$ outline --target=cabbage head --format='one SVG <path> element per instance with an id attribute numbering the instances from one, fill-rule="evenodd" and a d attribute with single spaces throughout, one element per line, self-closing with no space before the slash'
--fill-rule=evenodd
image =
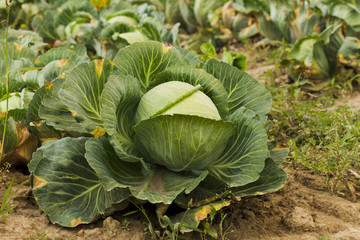
<path id="1" fill-rule="evenodd" d="M 91 222 L 104 212 L 125 207 L 129 198 L 167 206 L 175 204 L 188 210 L 185 219 L 181 213 L 170 217 L 173 222 L 186 222 L 188 226 L 196 227 L 202 217 L 196 215 L 211 205 L 215 210 L 230 204 L 231 199 L 262 194 L 280 189 L 285 182 L 286 174 L 277 166 L 287 154 L 286 150 L 276 150 L 274 144 L 268 143 L 265 124 L 271 105 L 271 96 L 263 85 L 246 73 L 225 63 L 210 59 L 204 65 L 189 51 L 156 42 L 135 43 L 120 50 L 113 61 L 101 59 L 78 64 L 70 71 L 39 89 L 30 107 L 48 127 L 61 131 L 63 138 L 45 141 L 34 155 L 29 167 L 34 195 L 38 204 L 54 223 L 71 227 Z M 166 212 L 157 211 L 161 215 Z"/>

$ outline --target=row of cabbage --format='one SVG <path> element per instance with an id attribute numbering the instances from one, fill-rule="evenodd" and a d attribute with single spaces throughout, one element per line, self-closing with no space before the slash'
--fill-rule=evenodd
<path id="1" fill-rule="evenodd" d="M 205 42 L 210 38 L 215 43 L 225 43 L 234 37 L 238 39 L 246 39 L 260 33 L 264 38 L 263 43 L 278 41 L 279 44 L 289 44 L 291 48 L 283 62 L 288 68 L 290 76 L 296 80 L 301 75 L 309 79 L 319 79 L 326 80 L 334 77 L 339 63 L 353 67 L 357 67 L 360 51 L 360 1 L 356 0 L 237 0 L 228 1 L 224 0 L 181 0 L 177 1 L 165 0 L 154 0 L 155 4 L 164 9 L 168 22 L 182 21 L 182 26 L 189 30 L 201 33 Z"/>
<path id="2" fill-rule="evenodd" d="M 164 16 L 149 5 L 130 6 L 126 1 L 43 1 L 32 3 L 22 3 L 20 8 L 12 8 L 14 26 L 33 29 L 34 31 L 25 30 L 3 29 L 6 39 L 1 39 L 0 47 L 1 89 L 1 125 L 7 124 L 3 160 L 15 160 L 12 164 L 23 164 L 29 161 L 30 181 L 36 201 L 52 222 L 69 227 L 91 222 L 100 217 L 125 208 L 131 202 L 138 204 L 149 202 L 157 205 L 157 212 L 161 226 L 170 225 L 183 232 L 194 230 L 207 215 L 243 197 L 263 194 L 281 189 L 286 179 L 286 173 L 278 166 L 287 155 L 287 149 L 276 149 L 276 142 L 268 141 L 267 132 L 271 124 L 266 121 L 271 105 L 271 96 L 267 89 L 255 79 L 238 68 L 214 59 L 208 59 L 204 62 L 191 52 L 167 43 L 175 43 L 178 25 L 164 25 Z M 175 205 L 183 209 L 167 217 L 167 209 Z"/>

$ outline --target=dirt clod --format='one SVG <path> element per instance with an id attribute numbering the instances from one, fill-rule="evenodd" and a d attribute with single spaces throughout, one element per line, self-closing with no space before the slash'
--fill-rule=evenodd
<path id="1" fill-rule="evenodd" d="M 314 229 L 315 226 L 313 218 L 308 210 L 304 208 L 300 207 L 295 207 L 294 211 L 291 213 L 289 215 L 284 221 L 287 226 L 292 229 L 302 229 L 306 231 L 308 231 Z"/>
<path id="2" fill-rule="evenodd" d="M 121 223 L 118 221 L 114 219 L 110 216 L 111 217 L 107 217 L 103 222 L 103 226 L 108 229 L 113 230 L 121 228 Z"/>

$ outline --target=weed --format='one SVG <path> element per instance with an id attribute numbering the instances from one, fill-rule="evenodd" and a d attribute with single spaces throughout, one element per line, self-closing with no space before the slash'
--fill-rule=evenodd
<path id="1" fill-rule="evenodd" d="M 32 235 L 25 238 L 28 240 L 30 240 L 34 239 L 39 240 L 44 240 L 47 235 L 44 230 L 40 235 L 36 234 L 32 234 Z M 52 239 L 55 239 L 54 235 Z"/>
<path id="2" fill-rule="evenodd" d="M 231 225 L 225 229 L 223 225 L 224 221 L 228 214 L 221 212 L 220 217 L 219 228 L 218 232 L 214 226 L 214 222 L 215 216 L 219 214 L 217 213 L 215 209 L 212 209 L 211 213 L 210 213 L 208 218 L 206 219 L 204 225 L 203 223 L 203 228 L 201 238 L 205 240 L 206 239 L 215 239 L 228 240 L 227 235 L 231 232 L 230 230 L 232 226 Z"/>
<path id="3" fill-rule="evenodd" d="M 315 102 L 307 100 L 315 97 L 312 93 L 304 92 L 301 88 L 307 81 L 298 81 L 293 84 L 272 88 L 273 98 L 273 108 L 270 116 L 273 118 L 274 126 L 269 134 L 278 141 L 284 143 L 288 142 L 291 149 L 290 157 L 294 163 L 298 164 L 316 172 L 323 178 L 329 189 L 340 194 L 339 183 L 346 183 L 347 187 L 353 194 L 352 184 L 347 184 L 351 180 L 347 174 L 347 170 L 356 171 L 360 170 L 360 111 L 354 111 L 348 106 L 344 106 L 332 107 L 334 99 L 327 97 L 318 97 Z M 278 134 L 282 131 L 282 135 Z"/>
<path id="4" fill-rule="evenodd" d="M 1 202 L 0 213 L 1 216 L 2 214 L 5 223 L 7 223 L 7 220 L 5 214 L 6 214 L 13 211 L 13 210 L 16 206 L 17 205 L 12 205 L 11 202 L 13 198 L 15 193 L 12 189 L 12 185 L 13 185 L 14 178 L 13 178 L 9 185 Z"/>
<path id="5" fill-rule="evenodd" d="M 2 215 L 5 223 L 7 223 L 6 217 L 5 214 L 13 212 L 17 205 L 16 204 L 14 205 L 11 203 L 14 197 L 20 195 L 17 195 L 18 192 L 21 186 L 22 186 L 28 182 L 28 180 L 24 182 L 17 186 L 17 187 L 14 191 L 13 186 L 14 178 L 13 178 L 8 187 L 3 198 L 0 202 L 1 206 L 0 207 L 0 215 Z"/>
<path id="6" fill-rule="evenodd" d="M 122 221 L 122 229 L 128 231 L 130 230 L 129 226 L 130 222 L 125 219 L 125 220 Z"/>
<path id="7" fill-rule="evenodd" d="M 223 227 L 223 223 L 225 219 L 227 216 L 227 214 L 221 213 L 221 219 L 219 225 L 220 239 L 223 240 L 229 239 L 226 236 L 231 232 L 230 230 L 232 226 L 230 225 L 229 227 L 224 230 Z"/>
<path id="8" fill-rule="evenodd" d="M 106 227 L 109 232 L 108 231 L 108 236 L 111 238 L 115 237 L 117 235 L 118 229 L 114 229 L 110 228 L 110 227 L 107 222 L 104 222 L 104 227 Z"/>

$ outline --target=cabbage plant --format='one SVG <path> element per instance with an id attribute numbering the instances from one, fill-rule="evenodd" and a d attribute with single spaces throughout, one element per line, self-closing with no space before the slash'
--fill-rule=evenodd
<path id="1" fill-rule="evenodd" d="M 89 51 L 90 56 L 112 59 L 120 48 L 136 42 L 152 40 L 176 44 L 179 24 L 171 25 L 164 25 L 164 15 L 156 11 L 155 7 L 147 4 L 138 5 L 130 4 L 126 1 L 96 1 L 82 0 L 76 1 L 62 0 L 55 3 L 57 4 L 36 4 L 38 10 L 36 15 L 32 17 L 32 28 L 48 41 L 60 43 L 64 42 L 77 43 L 85 45 Z"/>
<path id="2" fill-rule="evenodd" d="M 182 230 L 191 230 L 213 209 L 217 210 L 230 204 L 230 198 L 234 199 L 276 191 L 282 187 L 286 178 L 285 172 L 277 166 L 287 154 L 287 150 L 276 150 L 274 144 L 268 143 L 265 124 L 271 105 L 271 96 L 265 87 L 249 75 L 225 63 L 210 59 L 204 65 L 189 51 L 157 42 L 140 42 L 120 49 L 113 61 L 101 59 L 76 65 L 64 78 L 58 78 L 44 85 L 42 98 L 35 99 L 31 104 L 32 114 L 63 133 L 71 133 L 69 138 L 61 136 L 54 140 L 48 140 L 34 153 L 29 169 L 31 174 L 30 181 L 36 201 L 52 222 L 69 227 L 93 221 L 100 216 L 125 207 L 131 198 L 165 206 L 175 204 L 188 210 L 170 217 L 173 222 L 186 225 Z M 166 213 L 162 210 L 158 210 L 159 216 Z"/>

